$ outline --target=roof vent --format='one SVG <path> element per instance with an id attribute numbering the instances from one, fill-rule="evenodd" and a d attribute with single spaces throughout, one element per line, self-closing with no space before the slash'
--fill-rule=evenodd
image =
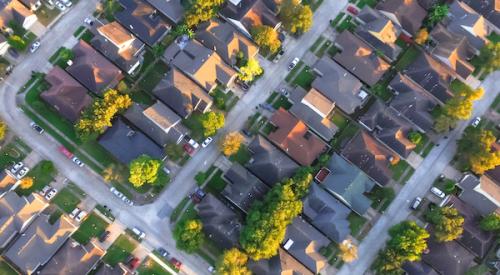
<path id="1" fill-rule="evenodd" d="M 284 245 L 283 247 L 285 250 L 289 250 L 294 243 L 295 242 L 291 239 L 288 239 Z"/>
<path id="2" fill-rule="evenodd" d="M 127 135 L 127 137 L 131 137 L 135 135 L 135 131 L 131 130 L 127 133 L 126 137 Z"/>

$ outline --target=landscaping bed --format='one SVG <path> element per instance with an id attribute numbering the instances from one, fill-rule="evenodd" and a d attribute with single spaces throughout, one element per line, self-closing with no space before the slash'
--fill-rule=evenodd
<path id="1" fill-rule="evenodd" d="M 81 244 L 85 245 L 94 237 L 98 238 L 106 229 L 110 225 L 106 221 L 94 213 L 90 213 L 80 226 L 78 230 L 72 235 L 72 238 Z"/>

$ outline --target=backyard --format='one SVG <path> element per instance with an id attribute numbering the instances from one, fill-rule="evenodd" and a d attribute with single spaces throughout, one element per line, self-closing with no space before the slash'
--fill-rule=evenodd
<path id="1" fill-rule="evenodd" d="M 127 258 L 137 246 L 137 242 L 129 236 L 122 234 L 115 241 L 109 249 L 108 249 L 106 254 L 103 259 L 104 262 L 112 266 L 114 266 L 121 262 L 124 262 Z"/>

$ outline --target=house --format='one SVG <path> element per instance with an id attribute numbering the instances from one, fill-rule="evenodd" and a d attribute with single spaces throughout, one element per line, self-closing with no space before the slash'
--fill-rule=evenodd
<path id="1" fill-rule="evenodd" d="M 321 93 L 331 101 L 338 107 L 348 114 L 354 113 L 356 109 L 360 108 L 367 101 L 369 94 L 361 89 L 363 84 L 358 79 L 343 68 L 334 61 L 328 57 L 324 56 L 316 62 L 313 68 L 314 72 L 318 75 L 312 83 L 312 87 Z"/>
<path id="2" fill-rule="evenodd" d="M 185 11 L 181 0 L 147 0 L 147 2 L 162 14 L 168 18 L 171 21 L 176 24 L 180 23 L 183 17 Z"/>
<path id="3" fill-rule="evenodd" d="M 226 20 L 237 27 L 243 33 L 249 37 L 251 37 L 252 28 L 262 25 L 268 26 L 276 30 L 281 26 L 281 22 L 277 16 L 278 12 L 278 3 L 274 0 L 232 0 L 227 2 L 220 12 L 220 13 Z"/>
<path id="4" fill-rule="evenodd" d="M 142 155 L 147 155 L 155 159 L 164 160 L 165 158 L 164 148 L 158 145 L 143 133 L 127 125 L 122 118 L 118 118 L 114 122 L 112 127 L 108 128 L 104 134 L 99 138 L 98 143 L 102 146 L 118 160 L 124 164 L 128 165 L 133 160 Z"/>
<path id="5" fill-rule="evenodd" d="M 290 92 L 289 101 L 294 103 L 289 112 L 302 121 L 315 133 L 322 138 L 327 141 L 331 140 L 338 130 L 338 127 L 330 120 L 330 116 L 336 104 L 312 87 L 309 91 L 305 91 L 302 87 L 298 86 Z"/>
<path id="6" fill-rule="evenodd" d="M 144 108 L 139 104 L 135 103 L 127 110 L 123 116 L 130 122 L 144 133 L 157 144 L 164 147 L 168 144 L 179 144 L 188 131 L 181 123 L 182 118 L 162 103 L 158 101 L 150 107 Z"/>
<path id="7" fill-rule="evenodd" d="M 253 202 L 256 201 L 262 200 L 267 192 L 269 191 L 269 187 L 263 183 L 255 176 L 238 163 L 232 165 L 230 169 L 224 174 L 224 179 L 229 182 L 221 193 L 222 195 L 240 209 L 246 213 L 251 207 Z"/>
<path id="8" fill-rule="evenodd" d="M 319 274 L 327 265 L 327 259 L 319 253 L 320 249 L 330 244 L 330 241 L 322 234 L 311 225 L 301 218 L 297 216 L 287 228 L 284 241 L 281 247 L 315 274 Z"/>
<path id="9" fill-rule="evenodd" d="M 37 11 L 42 5 L 41 1 L 39 0 L 20 0 L 20 2 L 32 11 Z"/>
<path id="10" fill-rule="evenodd" d="M 100 95 L 109 88 L 116 86 L 123 77 L 121 70 L 100 54 L 84 41 L 80 40 L 79 42 L 72 50 L 74 57 L 71 65 L 66 68 L 66 71 L 88 89 L 94 93 Z"/>
<path id="11" fill-rule="evenodd" d="M 438 100 L 429 94 L 420 86 L 404 75 L 397 73 L 394 79 L 389 83 L 388 87 L 395 95 L 390 101 L 389 106 L 401 116 L 405 118 L 412 123 L 412 126 L 421 132 L 426 132 L 432 130 L 434 123 L 434 119 L 430 112 L 439 104 Z"/>
<path id="12" fill-rule="evenodd" d="M 42 275 L 55 275 L 78 274 L 87 274 L 96 265 L 99 260 L 106 252 L 92 242 L 92 241 L 84 246 L 72 240 L 68 240 L 44 267 L 39 274 Z"/>
<path id="13" fill-rule="evenodd" d="M 325 142 L 309 130 L 307 126 L 300 120 L 284 109 L 280 107 L 273 115 L 269 121 L 275 128 L 268 136 L 269 140 L 284 151 L 300 165 L 307 166 L 311 165 L 315 159 L 319 157 L 319 155 L 327 150 L 328 146 Z"/>
<path id="14" fill-rule="evenodd" d="M 108 58 L 123 71 L 130 75 L 135 73 L 141 65 L 143 61 L 144 43 L 135 37 L 125 28 L 115 21 L 107 24 L 101 25 L 95 28 L 96 34 L 91 41 L 91 44 L 95 49 Z M 101 24 L 99 21 L 94 24 Z"/>
<path id="15" fill-rule="evenodd" d="M 195 40 L 190 40 L 186 41 L 181 38 L 178 42 L 170 45 L 166 50 L 163 56 L 164 60 L 171 66 L 176 68 L 187 75 L 208 92 L 213 91 L 219 84 L 230 88 L 237 76 L 237 72 L 231 67 L 223 61 L 221 57 L 214 51 L 204 46 L 199 42 Z"/>
<path id="16" fill-rule="evenodd" d="M 0 34 L 0 56 L 4 56 L 7 52 L 10 46 L 8 42 L 6 37 L 4 35 Z"/>
<path id="17" fill-rule="evenodd" d="M 2 197 L 0 199 L 0 219 L 2 222 L 0 229 L 0 248 L 5 248 L 8 243 L 19 233 L 24 232 L 28 226 L 38 214 L 44 210 L 48 205 L 42 197 L 35 193 L 28 196 L 20 196 L 12 191 L 7 193 Z"/>
<path id="18" fill-rule="evenodd" d="M 378 56 L 376 52 L 367 44 L 350 32 L 348 31 L 344 31 L 338 35 L 335 40 L 335 46 L 341 50 L 332 58 L 338 63 L 352 74 L 368 85 L 371 86 L 375 85 L 381 78 L 386 71 L 390 68 L 391 65 Z"/>
<path id="19" fill-rule="evenodd" d="M 215 243 L 219 247 L 223 249 L 228 249 L 239 246 L 239 236 L 242 225 L 238 216 L 233 211 L 214 196 L 209 193 L 203 199 L 196 207 L 199 216 L 203 224 L 203 230 L 206 237 Z"/>
<path id="20" fill-rule="evenodd" d="M 247 265 L 250 270 L 255 274 L 283 275 L 293 274 L 294 275 L 313 275 L 313 273 L 302 264 L 280 247 L 278 250 L 278 255 L 274 256 L 269 259 L 264 260 L 260 260 L 257 262 L 250 260 Z"/>
<path id="21" fill-rule="evenodd" d="M 39 215 L 28 228 L 23 235 L 18 238 L 8 249 L 4 255 L 7 260 L 18 268 L 23 274 L 32 274 L 36 272 L 38 268 L 46 264 L 52 257 L 62 246 L 69 237 L 77 228 L 64 215 L 52 224 L 49 221 L 49 215 Z"/>
<path id="22" fill-rule="evenodd" d="M 407 261 L 403 263 L 402 268 L 406 275 L 439 275 L 433 268 L 424 262 L 420 261 L 416 262 L 415 261 L 411 262 Z"/>
<path id="23" fill-rule="evenodd" d="M 246 60 L 256 57 L 259 50 L 258 46 L 247 37 L 238 32 L 232 25 L 225 21 L 218 19 L 212 19 L 212 20 L 204 22 L 197 26 L 196 38 L 206 47 L 215 51 L 222 59 L 226 63 L 234 67 L 237 63 L 239 57 Z"/>
<path id="24" fill-rule="evenodd" d="M 419 4 L 417 0 L 386 0 L 380 2 L 376 5 L 376 9 L 378 10 L 397 25 L 398 25 L 402 28 L 402 32 L 407 36 L 412 37 L 416 34 L 421 27 L 422 23 L 424 19 L 427 15 L 427 11 L 421 6 Z"/>
<path id="25" fill-rule="evenodd" d="M 307 217 L 311 224 L 324 234 L 326 236 L 335 242 L 339 243 L 346 239 L 350 232 L 349 222 L 347 218 L 351 212 L 349 208 L 331 195 L 317 184 L 316 183 L 312 183 L 309 189 L 309 194 L 303 199 L 303 214 Z"/>
<path id="26" fill-rule="evenodd" d="M 360 12 L 356 18 L 357 21 L 362 23 L 356 29 L 355 34 L 365 42 L 375 49 L 377 51 L 383 54 L 386 59 L 392 62 L 396 60 L 402 50 L 396 43 L 397 40 L 401 33 L 401 27 L 390 20 L 379 11 L 368 6 L 365 6 Z"/>
<path id="27" fill-rule="evenodd" d="M 413 131 L 412 126 L 393 109 L 388 107 L 379 101 L 376 101 L 365 114 L 360 117 L 359 120 L 360 124 L 370 131 L 375 138 L 403 158 L 407 158 L 416 147 L 416 144 L 412 143 L 408 138 L 409 133 Z"/>
<path id="28" fill-rule="evenodd" d="M 474 10 L 485 18 L 489 24 L 489 27 L 497 33 L 500 33 L 500 2 L 496 0 L 483 0 L 479 1 L 475 0 L 462 0 L 462 2 L 466 4 Z"/>
<path id="29" fill-rule="evenodd" d="M 272 186 L 285 178 L 290 178 L 299 167 L 297 164 L 284 153 L 273 145 L 262 136 L 259 135 L 249 144 L 248 149 L 252 156 L 247 167 L 250 171 L 265 183 L 270 186 Z"/>
<path id="30" fill-rule="evenodd" d="M 6 172 L 6 170 L 2 170 L 1 172 L 0 170 L 0 198 L 9 191 L 15 189 L 17 186 L 18 180 L 13 176 L 9 173 Z"/>
<path id="31" fill-rule="evenodd" d="M 342 153 L 343 156 L 352 163 L 357 166 L 381 186 L 387 185 L 390 181 L 392 177 L 392 173 L 390 166 L 398 162 L 399 157 L 377 141 L 367 133 L 365 131 L 361 131 L 353 138 L 349 141 L 347 145 L 343 148 Z"/>
<path id="32" fill-rule="evenodd" d="M 429 36 L 432 42 L 435 46 L 431 52 L 434 57 L 456 72 L 459 77 L 464 81 L 471 75 L 475 68 L 469 61 L 476 53 L 470 45 L 467 38 L 464 36 L 452 33 L 441 24 L 439 24 L 434 27 Z"/>
<path id="33" fill-rule="evenodd" d="M 444 103 L 455 95 L 450 91 L 449 86 L 453 80 L 457 78 L 457 74 L 442 63 L 437 60 L 427 53 L 423 52 L 417 57 L 417 59 L 402 71 L 403 73 L 413 81 L 419 85 L 430 94 L 442 103 Z"/>
<path id="34" fill-rule="evenodd" d="M 117 0 L 123 9 L 115 13 L 115 19 L 137 37 L 150 47 L 152 47 L 163 39 L 172 27 L 162 19 L 157 10 L 145 2 L 140 0 Z"/>
<path id="35" fill-rule="evenodd" d="M 439 274 L 464 274 L 471 267 L 474 257 L 469 251 L 455 241 L 443 242 L 438 242 L 431 237 L 427 242 L 428 248 L 422 256 L 422 261 L 429 265 Z"/>
<path id="36" fill-rule="evenodd" d="M 193 111 L 197 111 L 203 113 L 209 110 L 213 103 L 212 99 L 205 91 L 186 75 L 174 67 L 167 74 L 157 85 L 153 90 L 153 94 L 162 102 L 173 110 L 182 118 L 187 118 Z"/>
<path id="37" fill-rule="evenodd" d="M 373 203 L 365 194 L 371 191 L 375 184 L 366 174 L 357 167 L 347 161 L 342 157 L 335 153 L 331 158 L 327 166 L 321 169 L 315 179 L 323 188 L 358 214 L 363 216 Z"/>
<path id="38" fill-rule="evenodd" d="M 78 121 L 83 111 L 92 104 L 92 98 L 87 93 L 87 89 L 83 87 L 80 83 L 75 80 L 65 71 L 59 67 L 55 65 L 45 77 L 46 82 L 49 82 L 50 88 L 40 94 L 40 97 L 60 114 L 64 118 L 73 123 Z"/>
<path id="39" fill-rule="evenodd" d="M 459 195 L 460 199 L 469 205 L 475 208 L 480 214 L 484 216 L 494 212 L 500 213 L 500 185 L 496 184 L 492 179 L 485 175 L 481 176 L 479 179 L 471 174 L 465 174 L 459 182 L 458 185 L 462 191 Z"/>
<path id="40" fill-rule="evenodd" d="M 4 0 L 0 2 L 0 28 L 9 28 L 9 24 L 11 21 L 17 24 L 27 30 L 31 28 L 38 20 L 37 16 L 30 10 L 19 1 L 17 0 Z"/>

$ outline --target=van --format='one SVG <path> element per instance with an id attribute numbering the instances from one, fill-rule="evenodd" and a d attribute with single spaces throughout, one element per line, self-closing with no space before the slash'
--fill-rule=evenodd
<path id="1" fill-rule="evenodd" d="M 445 193 L 436 187 L 432 187 L 430 191 L 432 192 L 430 193 L 432 193 L 438 197 L 442 199 L 445 197 Z"/>
<path id="2" fill-rule="evenodd" d="M 418 197 L 416 197 L 412 203 L 410 207 L 411 209 L 416 210 L 417 210 L 420 205 L 422 201 L 422 198 Z"/>
<path id="3" fill-rule="evenodd" d="M 132 230 L 132 232 L 136 235 L 141 239 L 145 238 L 146 235 L 145 234 L 143 231 L 136 227 L 135 226 Z"/>

